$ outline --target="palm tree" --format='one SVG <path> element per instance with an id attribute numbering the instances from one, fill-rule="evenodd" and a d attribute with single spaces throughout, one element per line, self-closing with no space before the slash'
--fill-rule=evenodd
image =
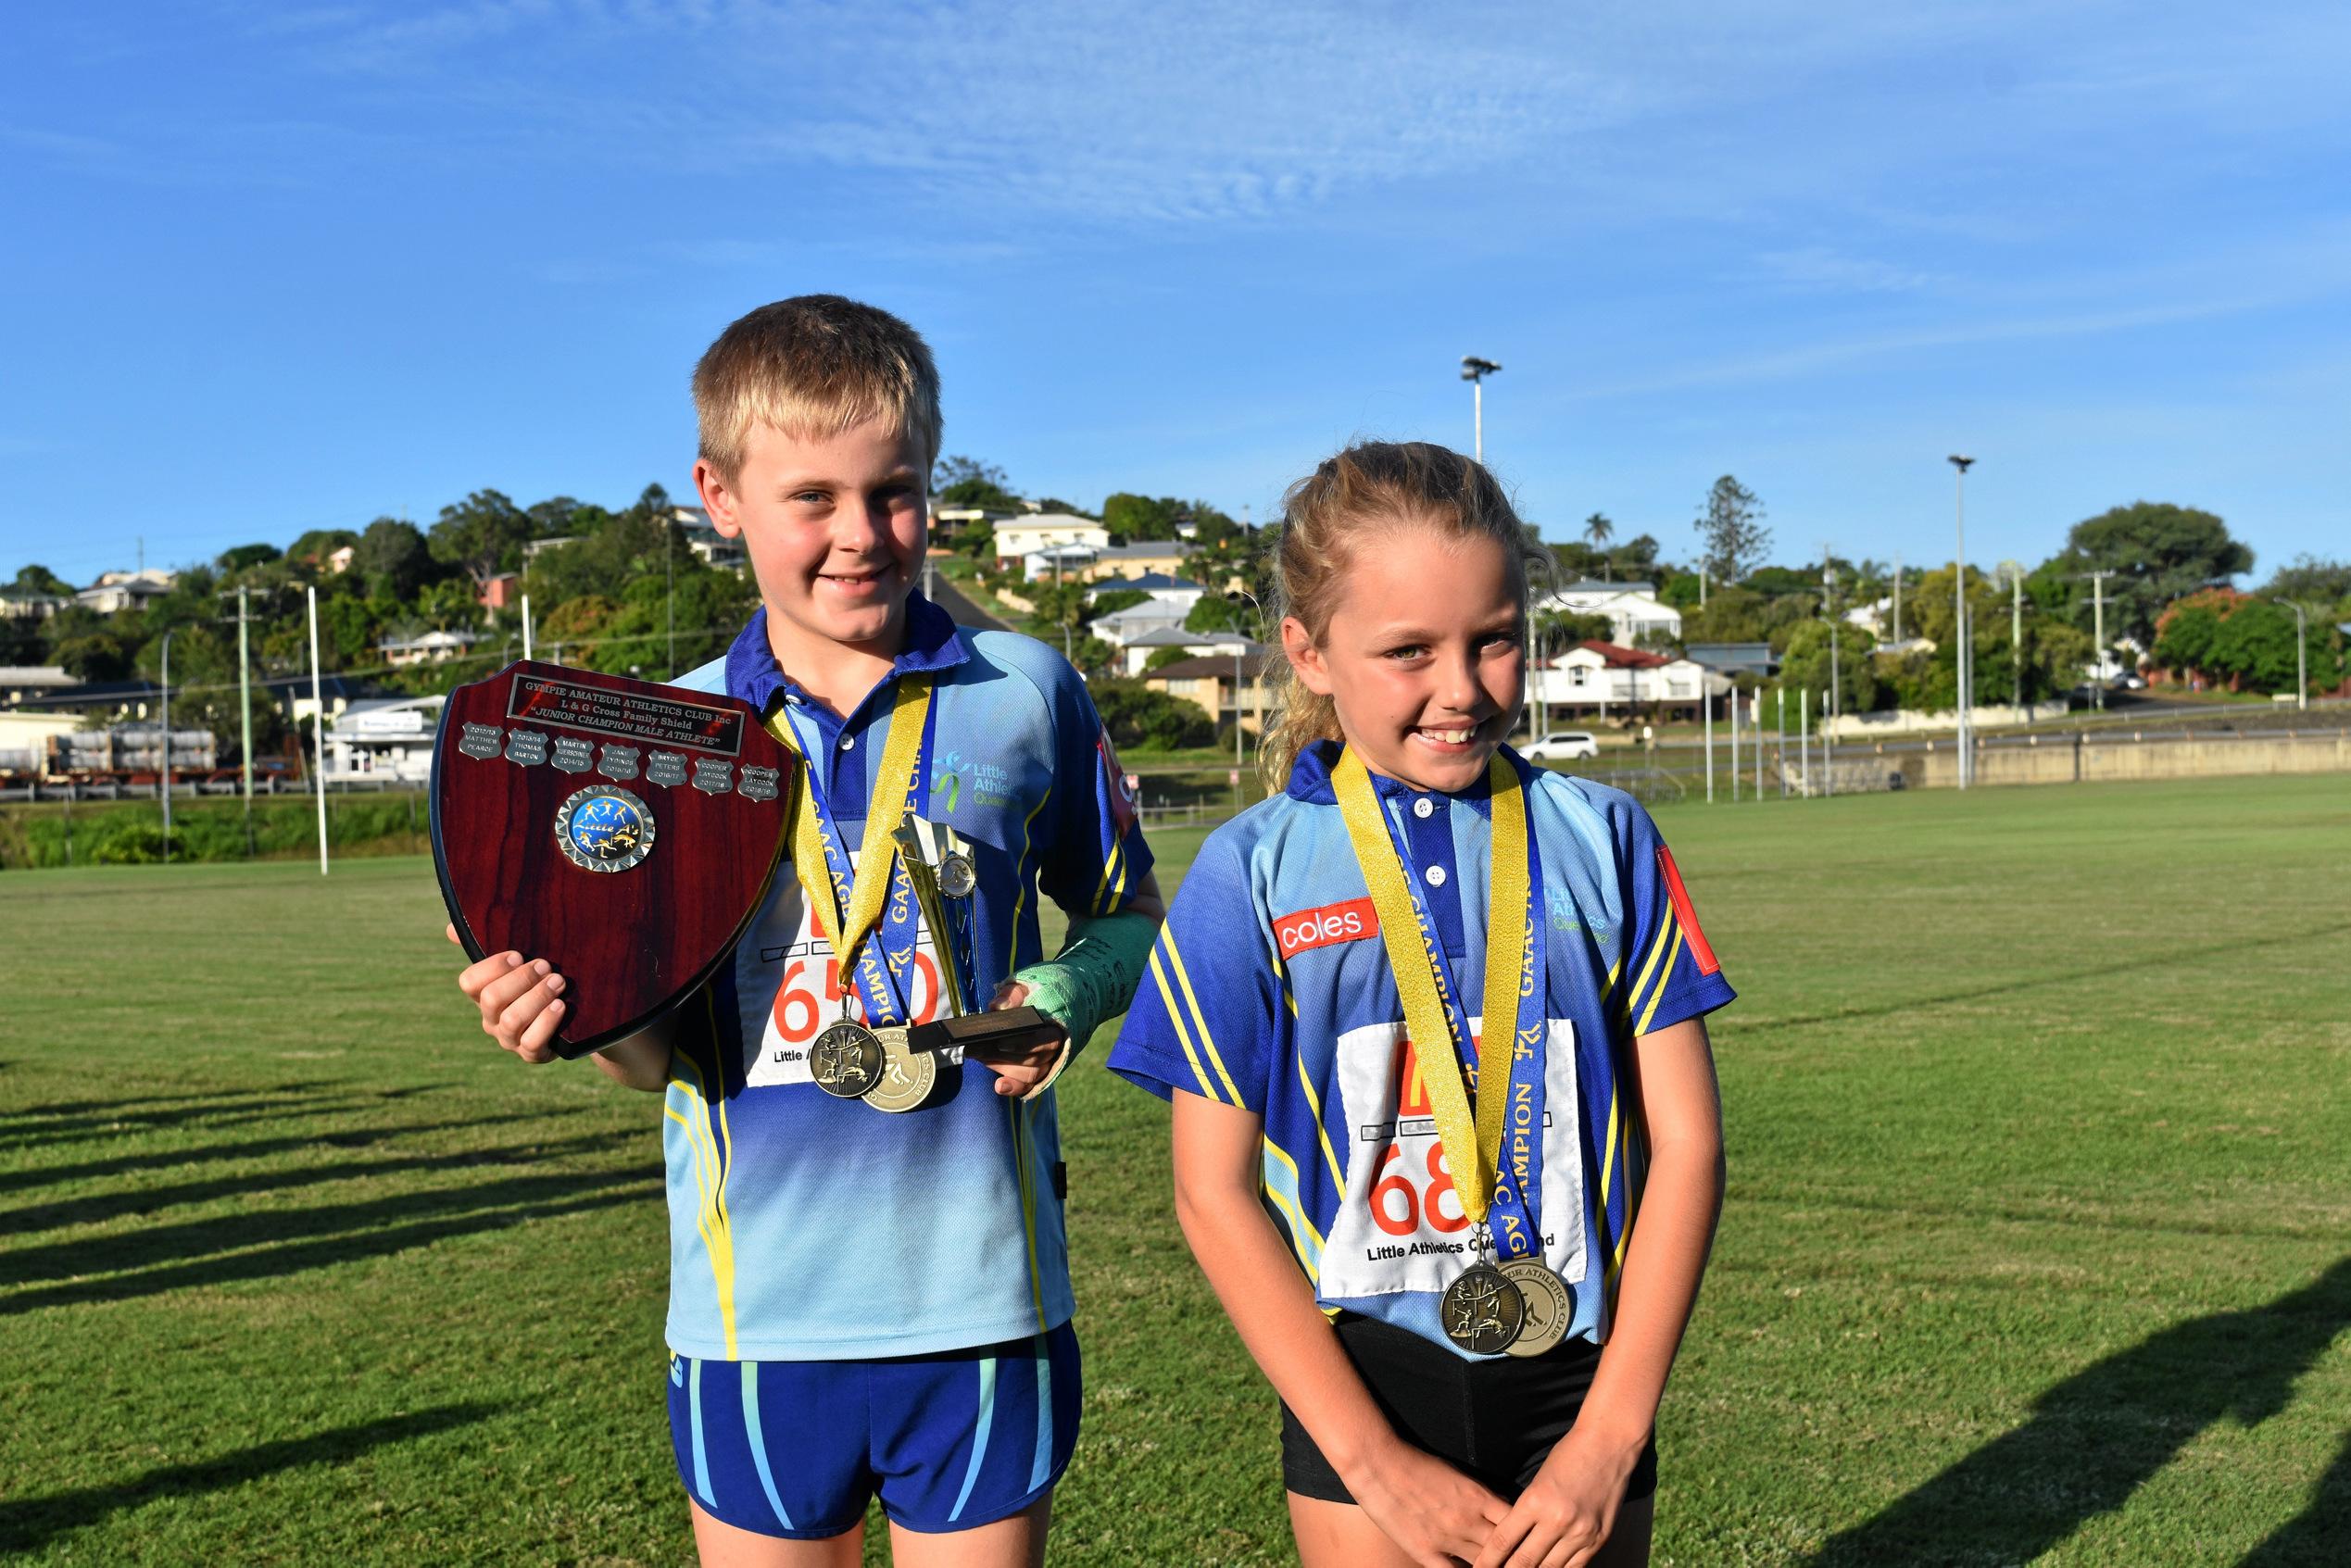
<path id="1" fill-rule="evenodd" d="M 1584 533 L 1597 554 L 1614 535 L 1614 524 L 1604 514 L 1596 511 L 1588 518 L 1584 526 Z M 1602 558 L 1604 579 L 1613 581 L 1613 560 L 1603 555 Z"/>

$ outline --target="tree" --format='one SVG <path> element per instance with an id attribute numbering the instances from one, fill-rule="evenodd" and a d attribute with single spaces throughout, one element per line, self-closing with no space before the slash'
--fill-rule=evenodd
<path id="1" fill-rule="evenodd" d="M 235 546 L 222 552 L 218 558 L 218 564 L 222 573 L 234 573 L 254 566 L 267 564 L 280 559 L 283 554 L 277 546 L 262 542 Z"/>
<path id="2" fill-rule="evenodd" d="M 2213 513 L 2169 504 L 2139 501 L 2078 522 L 2069 532 L 2067 546 L 2053 564 L 2062 575 L 2078 579 L 2095 570 L 2116 572 L 2105 586 L 2108 634 L 2127 634 L 2147 646 L 2156 639 L 2157 616 L 2173 601 L 2253 569 L 2254 552 L 2231 537 L 2223 521 Z"/>
<path id="3" fill-rule="evenodd" d="M 493 488 L 474 492 L 462 502 L 444 508 L 430 533 L 429 546 L 434 559 L 462 568 L 476 583 L 487 580 L 520 554 L 520 546 L 533 536 L 533 520 L 509 498 Z M 652 485 L 645 494 L 648 499 L 659 492 L 666 504 L 666 493 Z"/>
<path id="4" fill-rule="evenodd" d="M 1875 707 L 1878 684 L 1870 638 L 1849 626 L 1833 627 L 1825 620 L 1808 619 L 1793 626 L 1780 659 L 1779 682 L 1786 690 L 1831 691 L 1830 674 L 1832 641 L 1834 646 L 1836 679 L 1835 690 L 1845 712 L 1867 711 Z"/>
<path id="5" fill-rule="evenodd" d="M 2232 688 L 2274 693 L 2294 691 L 2297 673 L 2296 625 L 2294 612 L 2283 605 L 2215 587 L 2188 596 L 2164 610 L 2150 655 L 2157 665 L 2182 673 L 2226 681 Z M 2307 670 L 2314 685 L 2324 689 L 2341 677 L 2331 640 L 2322 635 L 2309 640 Z"/>
<path id="6" fill-rule="evenodd" d="M 1147 601 L 1152 596 L 1148 592 L 1137 589 L 1122 589 L 1096 593 L 1092 599 L 1089 612 L 1087 619 L 1090 621 Z"/>
<path id="7" fill-rule="evenodd" d="M 1596 553 L 1603 550 L 1615 533 L 1614 523 L 1603 513 L 1596 511 L 1587 518 L 1583 529 L 1583 534 Z M 1604 575 L 1613 578 L 1613 563 L 1604 555 L 1602 557 Z"/>
<path id="8" fill-rule="evenodd" d="M 311 529 L 299 535 L 286 550 L 285 558 L 321 568 L 325 566 L 327 557 L 343 546 L 356 545 L 359 533 L 348 529 Z"/>
<path id="9" fill-rule="evenodd" d="M 1183 624 L 1186 631 L 1203 633 L 1234 633 L 1254 639 L 1258 633 L 1252 628 L 1257 610 L 1245 600 L 1227 599 L 1223 594 L 1203 594 L 1188 613 Z"/>
<path id="10" fill-rule="evenodd" d="M 19 569 L 10 587 L 17 593 L 23 595 L 46 595 L 69 598 L 76 590 L 44 565 L 29 564 Z"/>
<path id="11" fill-rule="evenodd" d="M 1182 502 L 1169 496 L 1156 499 L 1124 492 L 1110 495 L 1102 504 L 1101 521 L 1114 542 L 1125 543 L 1177 538 L 1177 521 L 1187 520 L 1189 511 Z"/>
<path id="12" fill-rule="evenodd" d="M 1214 721 L 1201 706 L 1130 680 L 1105 680 L 1093 683 L 1089 693 L 1114 746 L 1119 747 L 1172 749 L 1212 745 L 1217 736 Z"/>
<path id="13" fill-rule="evenodd" d="M 434 556 L 422 533 L 408 521 L 382 516 L 371 523 L 353 546 L 350 571 L 367 584 L 370 593 L 406 603 L 435 574 Z"/>
<path id="14" fill-rule="evenodd" d="M 2351 611 L 2351 562 L 2320 559 L 2307 553 L 2297 556 L 2292 564 L 2279 569 L 2260 591 L 2266 596 L 2300 602 L 2309 606 L 2336 606 Z"/>
<path id="15" fill-rule="evenodd" d="M 1023 509 L 1021 497 L 1011 489 L 1003 469 L 962 454 L 942 458 L 934 465 L 930 491 L 937 501 L 959 507 L 977 507 L 985 509 L 1017 513 Z"/>
<path id="16" fill-rule="evenodd" d="M 1704 546 L 1706 566 L 1716 581 L 1726 583 L 1739 582 L 1760 561 L 1772 535 L 1761 521 L 1765 509 L 1757 496 L 1727 473 L 1714 482 L 1695 525 Z"/>

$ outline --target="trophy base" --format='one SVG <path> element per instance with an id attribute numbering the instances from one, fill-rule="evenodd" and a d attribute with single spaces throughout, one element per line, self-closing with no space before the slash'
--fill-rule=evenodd
<path id="1" fill-rule="evenodd" d="M 1043 1044 L 1057 1043 L 1066 1036 L 1062 1025 L 1033 1007 L 1015 1008 L 943 1018 L 908 1029 L 907 1048 L 916 1052 L 937 1052 L 961 1047 L 967 1054 L 1018 1050 Z"/>

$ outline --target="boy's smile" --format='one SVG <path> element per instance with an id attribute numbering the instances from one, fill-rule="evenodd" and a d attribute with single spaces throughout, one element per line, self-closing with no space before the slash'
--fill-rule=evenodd
<path id="1" fill-rule="evenodd" d="M 695 482 L 719 533 L 743 539 L 769 616 L 770 640 L 782 666 L 804 685 L 830 699 L 835 674 L 852 674 L 844 665 L 887 663 L 900 650 L 904 606 L 926 544 L 925 459 L 920 437 L 880 421 L 868 421 L 826 438 L 801 438 L 756 423 L 748 433 L 740 470 L 729 478 L 706 460 L 696 463 Z"/>
<path id="2" fill-rule="evenodd" d="M 1478 781 L 1515 722 L 1523 694 L 1524 651 L 1521 586 L 1501 544 L 1479 534 L 1455 538 L 1430 527 L 1406 524 L 1350 553 L 1341 590 L 1319 647 L 1293 617 L 1282 624 L 1285 650 L 1306 688 L 1332 697 L 1346 742 L 1371 771 L 1423 789 L 1456 792 Z"/>

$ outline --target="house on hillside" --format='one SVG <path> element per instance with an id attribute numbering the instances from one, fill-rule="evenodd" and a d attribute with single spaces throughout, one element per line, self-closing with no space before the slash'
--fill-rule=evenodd
<path id="1" fill-rule="evenodd" d="M 1731 688 L 1729 676 L 1710 671 L 1693 659 L 1650 652 L 1596 640 L 1583 642 L 1533 673 L 1529 684 L 1538 689 L 1542 702 L 1554 711 L 1586 708 L 1603 719 L 1611 709 L 1698 716 L 1702 704 Z"/>
<path id="2" fill-rule="evenodd" d="M 1238 721 L 1250 734 L 1262 734 L 1263 720 L 1271 709 L 1267 674 L 1281 655 L 1265 645 L 1246 642 L 1237 660 L 1234 653 L 1208 654 L 1172 663 L 1143 676 L 1144 685 L 1193 703 L 1207 711 L 1220 727 Z"/>
<path id="3" fill-rule="evenodd" d="M 1616 583 L 1585 580 L 1562 586 L 1536 606 L 1537 610 L 1583 615 L 1604 614 L 1611 621 L 1611 641 L 1628 648 L 1643 635 L 1657 634 L 1678 639 L 1683 622 L 1679 610 L 1659 599 L 1653 583 L 1646 582 Z"/>
<path id="4" fill-rule="evenodd" d="M 0 707 L 14 708 L 23 703 L 28 697 L 47 696 L 57 691 L 81 685 L 80 681 L 61 666 L 0 666 Z"/>
<path id="5" fill-rule="evenodd" d="M 0 618 L 37 621 L 50 619 L 74 600 L 61 596 L 10 588 L 0 590 Z"/>
<path id="6" fill-rule="evenodd" d="M 681 531 L 687 548 L 705 564 L 741 572 L 748 568 L 748 553 L 739 535 L 730 538 L 718 532 L 704 508 L 681 506 L 671 508 L 670 518 Z"/>
<path id="7" fill-rule="evenodd" d="M 1201 583 L 1179 576 L 1151 571 L 1133 577 L 1096 579 L 1092 583 L 1088 595 L 1089 603 L 1102 594 L 1132 591 L 1149 594 L 1152 599 L 1179 608 L 1188 613 L 1208 591 Z"/>
<path id="8" fill-rule="evenodd" d="M 324 559 L 324 565 L 330 574 L 340 575 L 349 571 L 356 557 L 356 547 L 352 545 L 345 545 L 328 553 Z"/>
<path id="9" fill-rule="evenodd" d="M 514 571 L 495 574 L 480 583 L 476 602 L 493 612 L 508 608 L 519 604 L 522 595 L 522 577 Z"/>
<path id="10" fill-rule="evenodd" d="M 997 570 L 1004 571 L 1035 552 L 1076 545 L 1095 553 L 1111 545 L 1109 531 L 1099 521 L 1066 513 L 1038 513 L 1002 521 L 995 529 L 992 547 Z"/>
<path id="11" fill-rule="evenodd" d="M 1767 680 L 1777 673 L 1779 666 L 1767 642 L 1751 643 L 1693 643 L 1686 646 L 1686 658 L 1712 672 L 1730 677 L 1746 676 L 1759 682 Z"/>
<path id="12" fill-rule="evenodd" d="M 1121 670 L 1129 676 L 1142 673 L 1151 657 L 1168 648 L 1183 649 L 1202 657 L 1220 655 L 1228 659 L 1237 646 L 1246 653 L 1264 646 L 1231 631 L 1203 633 L 1186 630 L 1179 624 L 1136 633 L 1118 645 Z"/>
<path id="13" fill-rule="evenodd" d="M 155 569 L 149 569 L 135 572 L 108 571 L 102 574 L 94 584 L 77 593 L 74 600 L 102 615 L 111 616 L 132 608 L 142 608 L 147 603 L 170 592 L 178 574 Z"/>
<path id="14" fill-rule="evenodd" d="M 1138 574 L 1181 577 L 1191 547 L 1179 539 L 1106 545 L 1098 550 L 1087 576 L 1097 578 L 1130 577 Z"/>
<path id="15" fill-rule="evenodd" d="M 433 631 L 409 638 L 385 638 L 377 646 L 387 665 L 395 667 L 444 662 L 465 656 L 482 637 L 471 630 L 460 629 L 456 631 Z"/>

